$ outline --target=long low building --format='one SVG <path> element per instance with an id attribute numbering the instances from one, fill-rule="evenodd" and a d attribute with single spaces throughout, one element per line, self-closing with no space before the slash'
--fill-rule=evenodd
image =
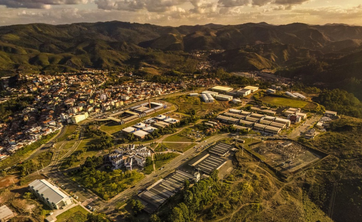
<path id="1" fill-rule="evenodd" d="M 223 115 L 233 117 L 239 119 L 243 119 L 247 116 L 243 115 L 235 114 L 236 113 L 225 112 L 227 113 L 223 113 Z"/>
<path id="2" fill-rule="evenodd" d="M 254 118 L 249 116 L 244 119 L 247 121 L 253 122 L 257 122 L 261 119 L 257 118 Z"/>
<path id="3" fill-rule="evenodd" d="M 271 126 L 266 126 L 264 130 L 265 130 L 265 132 L 276 134 L 279 134 L 281 130 L 281 128 L 279 128 Z"/>
<path id="4" fill-rule="evenodd" d="M 235 129 L 240 130 L 245 130 L 250 131 L 251 129 L 247 127 L 242 126 L 234 124 L 235 125 L 232 125 Z"/>
<path id="5" fill-rule="evenodd" d="M 239 123 L 237 124 L 244 126 L 252 127 L 254 124 L 255 123 L 250 121 L 244 120 L 239 120 Z"/>
<path id="6" fill-rule="evenodd" d="M 47 181 L 43 179 L 39 180 L 36 180 L 30 183 L 29 186 L 30 190 L 43 202 L 51 208 L 54 209 L 60 209 L 65 206 L 73 204 L 72 203 L 72 201 L 70 197 L 64 193 L 57 187 L 53 185 Z"/>
<path id="7" fill-rule="evenodd" d="M 234 89 L 230 87 L 218 86 L 214 86 L 216 87 L 212 87 L 211 90 L 218 92 L 226 93 L 231 91 Z"/>
<path id="8" fill-rule="evenodd" d="M 223 101 L 231 101 L 233 98 L 233 96 L 226 95 L 222 94 L 219 94 L 215 96 L 215 99 Z"/>
<path id="9" fill-rule="evenodd" d="M 238 119 L 231 117 L 220 115 L 218 115 L 217 118 L 219 121 L 227 123 L 235 123 L 235 124 L 239 122 L 239 119 Z"/>
<path id="10" fill-rule="evenodd" d="M 233 147 L 232 145 L 224 143 L 219 143 L 215 145 L 209 149 L 209 152 L 216 155 L 221 156 L 226 156 Z"/>
<path id="11" fill-rule="evenodd" d="M 267 125 L 262 124 L 258 123 L 255 123 L 254 125 L 254 129 L 261 131 L 264 131 L 267 126 Z"/>
<path id="12" fill-rule="evenodd" d="M 196 172 L 194 176 L 190 174 L 182 171 L 178 169 L 176 172 L 169 176 L 156 182 L 149 187 L 143 192 L 138 195 L 145 207 L 144 210 L 149 213 L 153 213 L 155 211 L 169 198 L 173 196 L 184 186 L 184 182 L 187 180 L 191 182 L 197 182 L 200 178 L 200 174 Z"/>

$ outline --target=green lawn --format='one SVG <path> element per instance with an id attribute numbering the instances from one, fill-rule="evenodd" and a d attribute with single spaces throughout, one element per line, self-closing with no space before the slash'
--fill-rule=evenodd
<path id="1" fill-rule="evenodd" d="M 182 136 L 178 134 L 174 134 L 176 135 L 172 135 L 167 137 L 162 141 L 165 142 L 193 142 L 192 140 L 186 137 Z"/>
<path id="2" fill-rule="evenodd" d="M 199 97 L 191 97 L 184 95 L 182 96 L 178 96 L 172 97 L 165 99 L 166 101 L 177 105 L 178 107 L 178 112 L 183 113 L 189 113 L 190 110 L 195 110 L 197 115 L 202 116 L 213 111 L 218 112 L 226 109 L 231 107 L 229 103 L 228 102 L 216 101 L 213 103 L 203 103 Z"/>
<path id="3" fill-rule="evenodd" d="M 170 153 L 166 154 L 160 154 L 163 155 L 168 155 L 170 156 L 166 159 L 162 159 L 156 160 L 156 156 L 155 158 L 155 162 L 154 160 L 156 170 L 160 168 L 164 165 L 169 162 L 176 157 L 180 155 L 179 154 L 173 153 Z"/>
<path id="4" fill-rule="evenodd" d="M 174 150 L 181 151 L 179 152 L 184 152 L 195 145 L 195 143 L 193 143 L 193 140 L 181 135 L 183 134 L 185 130 L 183 130 L 183 131 L 177 134 L 169 136 L 164 139 L 162 144 L 168 148 Z M 182 142 L 180 143 L 167 143 L 169 142 Z M 186 143 L 181 143 L 184 142 Z"/>
<path id="5" fill-rule="evenodd" d="M 83 208 L 80 206 L 76 206 L 72 208 L 61 214 L 56 217 L 57 218 L 57 222 L 71 222 L 75 221 L 80 222 L 84 222 L 87 220 L 87 216 L 88 212 Z"/>
<path id="6" fill-rule="evenodd" d="M 66 125 L 65 128 L 66 126 L 66 131 L 62 136 L 57 139 L 58 141 L 62 141 L 67 139 L 67 137 L 74 133 L 78 126 L 76 125 Z"/>
<path id="7" fill-rule="evenodd" d="M 261 98 L 262 102 L 267 103 L 271 105 L 285 107 L 289 107 L 302 108 L 308 105 L 309 105 L 310 102 L 299 100 L 282 97 L 277 97 L 268 96 Z"/>
<path id="8" fill-rule="evenodd" d="M 196 143 L 170 143 L 164 142 L 163 144 L 167 147 L 172 150 L 181 151 L 179 152 L 184 152 L 191 148 L 192 147 L 196 145 Z"/>

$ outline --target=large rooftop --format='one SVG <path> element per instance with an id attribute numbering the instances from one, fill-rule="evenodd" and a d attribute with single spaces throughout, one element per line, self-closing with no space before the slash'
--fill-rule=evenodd
<path id="1" fill-rule="evenodd" d="M 50 203 L 54 203 L 56 204 L 64 199 L 68 197 L 67 195 L 58 189 L 58 188 L 51 184 L 47 181 L 43 179 L 41 180 L 36 180 L 29 184 L 29 188 L 30 187 L 34 190 L 41 195 L 43 195 L 45 199 L 48 199 Z"/>

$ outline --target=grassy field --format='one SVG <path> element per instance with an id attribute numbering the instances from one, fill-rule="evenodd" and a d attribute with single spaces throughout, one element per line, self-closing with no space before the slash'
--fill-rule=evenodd
<path id="1" fill-rule="evenodd" d="M 163 144 L 167 147 L 172 150 L 181 151 L 179 152 L 184 152 L 186 151 L 195 145 L 197 144 L 195 143 L 170 143 L 164 142 Z"/>
<path id="2" fill-rule="evenodd" d="M 167 137 L 162 141 L 164 142 L 193 142 L 192 140 L 186 137 L 182 136 L 178 134 L 174 134 L 176 135 L 172 135 L 168 137 Z"/>
<path id="3" fill-rule="evenodd" d="M 182 152 L 184 152 L 194 146 L 197 143 L 193 143 L 193 140 L 184 136 L 182 135 L 184 135 L 186 131 L 184 129 L 183 131 L 177 134 L 169 136 L 164 139 L 162 144 L 159 144 L 169 148 L 167 149 L 176 150 Z M 174 142 L 179 142 L 177 143 L 172 143 Z"/>
<path id="4" fill-rule="evenodd" d="M 267 103 L 271 105 L 285 107 L 289 107 L 302 108 L 308 106 L 310 106 L 310 102 L 299 100 L 292 99 L 283 97 L 277 97 L 267 96 L 262 98 L 261 97 L 262 102 Z M 312 104 L 314 105 L 313 102 Z"/>
<path id="5" fill-rule="evenodd" d="M 67 137 L 74 133 L 78 126 L 76 125 L 66 125 L 65 128 L 66 126 L 66 131 L 62 136 L 57 139 L 58 141 L 62 141 L 67 139 Z"/>
<path id="6" fill-rule="evenodd" d="M 181 135 L 179 134 L 172 135 L 168 137 L 163 140 L 163 145 L 170 149 L 175 150 L 182 152 L 184 152 L 196 144 L 192 142 L 194 141 L 190 139 Z M 169 142 L 181 142 L 179 143 L 167 143 Z"/>
<path id="7" fill-rule="evenodd" d="M 215 101 L 214 103 L 203 103 L 199 97 L 179 96 L 177 97 L 173 97 L 165 99 L 166 101 L 177 105 L 178 107 L 178 112 L 183 113 L 189 113 L 189 111 L 193 109 L 195 110 L 197 115 L 203 116 L 213 111 L 215 112 L 219 112 L 228 108 L 230 108 L 230 106 L 228 102 Z"/>
<path id="8" fill-rule="evenodd" d="M 83 208 L 80 206 L 76 206 L 72 208 L 61 214 L 57 216 L 57 222 L 70 222 L 72 221 L 83 222 L 87 220 L 87 216 L 88 212 Z"/>
<path id="9" fill-rule="evenodd" d="M 171 156 L 167 159 L 162 160 L 160 159 L 161 160 L 156 160 L 154 161 L 156 170 L 160 168 L 164 165 L 166 164 L 179 155 L 180 154 L 172 153 L 168 154 Z M 161 155 L 163 155 L 162 153 Z"/>

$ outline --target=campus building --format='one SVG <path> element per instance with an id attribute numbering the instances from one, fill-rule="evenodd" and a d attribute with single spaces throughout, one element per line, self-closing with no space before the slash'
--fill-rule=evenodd
<path id="1" fill-rule="evenodd" d="M 43 179 L 39 180 L 36 180 L 29 184 L 29 187 L 32 193 L 39 199 L 48 206 L 53 209 L 60 209 L 65 206 L 73 204 L 72 203 L 71 198 L 60 190 L 59 188 L 53 185 L 47 181 Z"/>

